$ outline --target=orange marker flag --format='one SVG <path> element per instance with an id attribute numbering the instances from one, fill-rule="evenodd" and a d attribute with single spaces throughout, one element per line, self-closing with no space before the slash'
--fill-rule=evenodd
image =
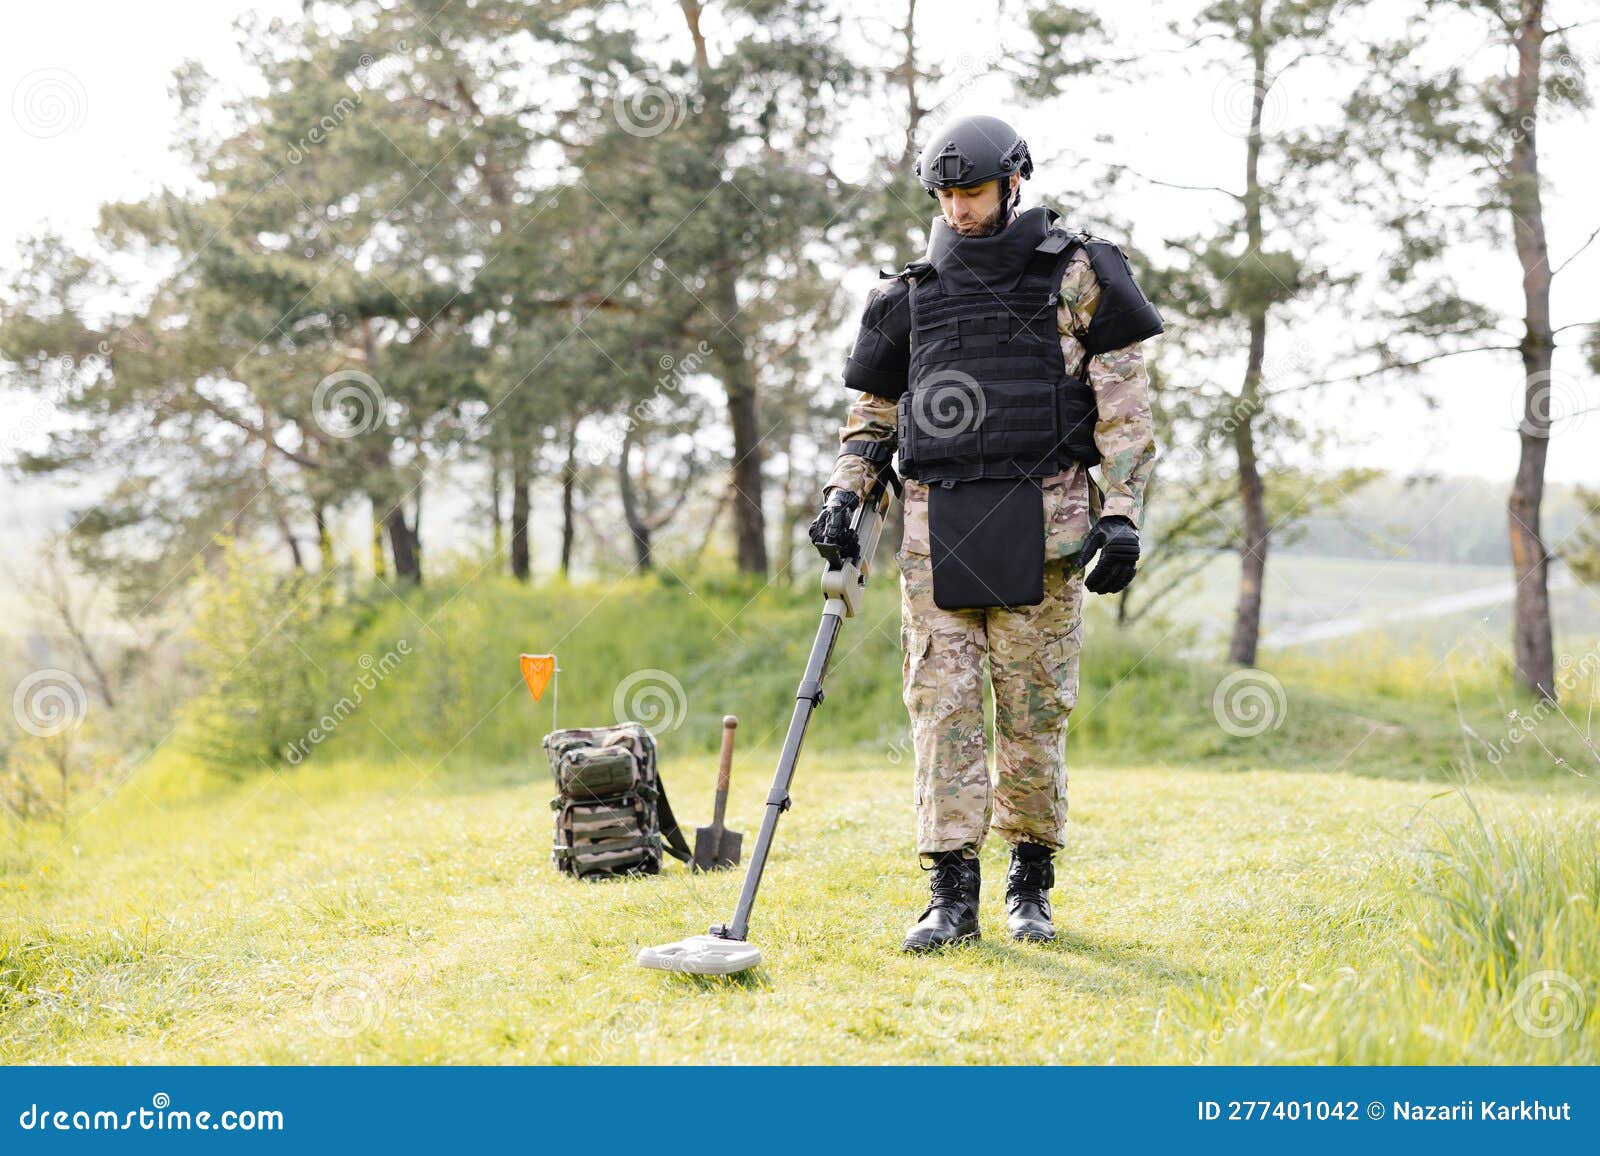
<path id="1" fill-rule="evenodd" d="M 538 655 L 530 654 L 522 654 L 520 658 L 521 673 L 535 702 L 540 701 L 546 687 L 555 671 L 556 659 L 553 654 Z"/>

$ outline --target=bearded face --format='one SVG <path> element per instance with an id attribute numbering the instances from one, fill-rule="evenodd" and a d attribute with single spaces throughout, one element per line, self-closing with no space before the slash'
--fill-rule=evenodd
<path id="1" fill-rule="evenodd" d="M 1011 189 L 1015 189 L 1021 178 L 1016 173 L 1006 178 L 989 181 L 977 186 L 937 190 L 937 197 L 947 223 L 955 231 L 964 236 L 985 236 L 996 232 L 1004 224 L 1000 219 L 1002 199 L 1001 193 L 1007 179 Z"/>

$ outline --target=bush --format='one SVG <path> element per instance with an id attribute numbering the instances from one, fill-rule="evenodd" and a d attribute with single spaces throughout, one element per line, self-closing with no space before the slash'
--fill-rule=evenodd
<path id="1" fill-rule="evenodd" d="M 191 751 L 208 764 L 233 777 L 285 763 L 291 746 L 308 732 L 320 712 L 315 652 L 322 650 L 316 637 L 318 609 L 313 580 L 300 573 L 278 574 L 256 551 L 231 541 L 221 551 L 219 565 L 202 580 L 190 635 L 194 645 L 192 657 L 199 689 L 182 711 L 184 741 Z"/>

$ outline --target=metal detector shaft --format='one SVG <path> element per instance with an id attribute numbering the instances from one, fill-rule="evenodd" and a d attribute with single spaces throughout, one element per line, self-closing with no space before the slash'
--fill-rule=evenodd
<path id="1" fill-rule="evenodd" d="M 780 814 L 790 806 L 789 790 L 805 733 L 814 709 L 823 701 L 823 683 L 842 620 L 857 614 L 873 554 L 876 548 L 891 495 L 888 485 L 880 481 L 871 500 L 859 508 L 854 525 L 860 545 L 860 559 L 854 563 L 843 561 L 826 569 L 821 579 L 825 599 L 821 621 L 796 696 L 796 701 L 766 804 L 762 822 L 732 922 L 711 928 L 712 935 L 735 940 L 746 940 L 750 915 Z"/>

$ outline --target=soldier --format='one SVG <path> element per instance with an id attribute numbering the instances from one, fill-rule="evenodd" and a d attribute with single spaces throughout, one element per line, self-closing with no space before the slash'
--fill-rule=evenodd
<path id="1" fill-rule="evenodd" d="M 1054 939 L 1050 900 L 1055 854 L 1064 845 L 1068 779 L 1061 745 L 1077 695 L 1083 588 L 1104 595 L 1124 590 L 1136 571 L 1142 494 L 1156 455 L 1140 341 L 1163 331 L 1160 316 L 1134 283 L 1121 249 L 1107 240 L 1063 229 L 1046 205 L 1019 212 L 1020 182 L 1033 171 L 1027 143 L 1001 119 L 982 116 L 959 119 L 934 135 L 916 163 L 917 176 L 943 212 L 933 218 L 927 256 L 892 275 L 869 298 L 844 382 L 861 392 L 841 429 L 841 449 L 809 536 L 819 545 L 850 543 L 849 520 L 872 474 L 897 451 L 904 481 L 904 535 L 898 555 L 902 603 L 903 693 L 914 735 L 918 858 L 930 875 L 931 901 L 904 938 L 905 950 L 922 951 L 978 937 L 979 851 L 991 826 L 1012 848 L 1006 893 L 1008 936 L 1028 942 Z M 995 704 L 995 782 L 991 782 L 984 725 L 982 663 L 986 657 Z"/>

